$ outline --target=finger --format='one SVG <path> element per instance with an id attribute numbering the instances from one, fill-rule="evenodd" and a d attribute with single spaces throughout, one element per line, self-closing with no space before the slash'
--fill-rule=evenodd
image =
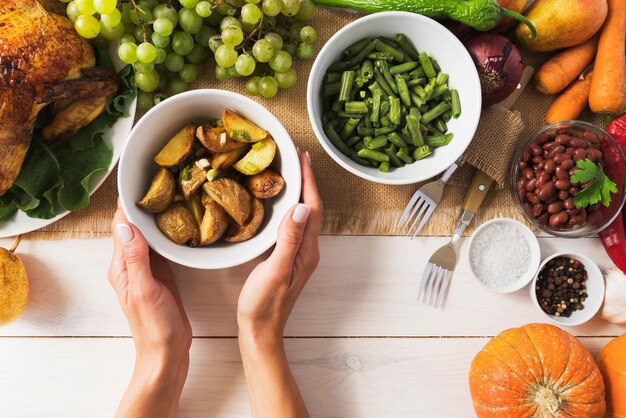
<path id="1" fill-rule="evenodd" d="M 293 268 L 294 260 L 300 248 L 303 239 L 304 233 L 310 213 L 310 209 L 307 205 L 301 204 L 297 204 L 292 208 L 283 219 L 279 228 L 277 243 L 273 253 L 268 260 L 281 275 L 286 276 L 287 280 L 291 280 L 291 272 Z"/>
<path id="2" fill-rule="evenodd" d="M 320 225 L 323 206 L 316 183 L 310 160 L 310 155 L 308 152 L 304 153 L 300 152 L 299 156 L 301 165 L 302 177 L 302 202 L 308 206 L 311 210 L 310 218 L 307 226 L 315 235 L 319 234 Z"/>
<path id="3" fill-rule="evenodd" d="M 116 224 L 114 228 L 116 238 L 120 241 L 123 250 L 123 254 L 130 282 L 137 280 L 153 279 L 150 268 L 149 247 L 142 233 L 133 225 L 123 221 Z"/>
<path id="4" fill-rule="evenodd" d="M 113 238 L 113 243 L 114 245 L 112 258 L 108 273 L 108 277 L 109 281 L 115 290 L 118 291 L 122 289 L 126 283 L 121 283 L 126 276 L 122 274 L 125 271 L 126 267 L 124 256 L 123 244 L 115 232 L 115 224 L 128 222 L 122 210 L 118 207 L 112 222 L 111 227 Z"/>

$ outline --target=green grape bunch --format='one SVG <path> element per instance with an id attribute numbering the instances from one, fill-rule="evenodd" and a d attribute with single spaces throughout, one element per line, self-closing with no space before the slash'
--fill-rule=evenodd
<path id="1" fill-rule="evenodd" d="M 67 4 L 67 17 L 74 22 L 77 33 L 84 38 L 119 42 L 117 53 L 122 62 L 134 65 L 135 81 L 139 90 L 138 103 L 140 110 L 145 111 L 168 96 L 185 91 L 203 70 L 208 58 L 213 55 L 215 62 L 215 77 L 219 80 L 226 80 L 232 77 L 246 77 L 245 90 L 251 96 L 274 97 L 280 89 L 291 88 L 297 81 L 297 74 L 293 67 L 294 60 L 311 60 L 315 53 L 314 45 L 318 36 L 316 29 L 308 23 L 314 16 L 317 7 L 309 0 L 70 0 L 59 0 Z"/>

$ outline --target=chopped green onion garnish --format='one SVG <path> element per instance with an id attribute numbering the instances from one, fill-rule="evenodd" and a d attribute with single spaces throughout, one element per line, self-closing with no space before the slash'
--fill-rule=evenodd
<path id="1" fill-rule="evenodd" d="M 257 142 L 252 145 L 252 149 L 257 151 L 264 147 L 265 145 L 262 141 L 258 141 L 260 142 Z"/>
<path id="2" fill-rule="evenodd" d="M 213 169 L 209 169 L 206 175 L 206 177 L 208 181 L 212 181 L 216 178 L 217 178 L 219 174 L 217 170 Z"/>
<path id="3" fill-rule="evenodd" d="M 189 167 L 185 166 L 187 167 L 184 167 L 181 173 L 181 179 L 184 181 L 188 181 L 190 178 L 190 174 Z"/>
<path id="4" fill-rule="evenodd" d="M 244 167 L 245 170 L 251 172 L 256 172 L 258 169 L 258 167 L 254 164 L 250 162 L 247 162 Z"/>
<path id="5" fill-rule="evenodd" d="M 251 138 L 248 132 L 244 130 L 231 130 L 230 135 L 231 138 L 243 139 L 244 140 L 249 141 Z"/>

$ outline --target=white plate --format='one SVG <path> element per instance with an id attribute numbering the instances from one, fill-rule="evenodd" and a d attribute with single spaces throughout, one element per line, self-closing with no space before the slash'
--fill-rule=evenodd
<path id="1" fill-rule="evenodd" d="M 136 108 L 136 98 L 132 101 L 125 104 L 125 111 L 129 117 L 120 117 L 112 127 L 106 129 L 104 133 L 104 139 L 108 146 L 113 149 L 113 156 L 109 169 L 96 172 L 91 178 L 90 185 L 90 195 L 92 195 L 103 183 L 115 167 L 119 158 L 124 144 L 132 128 L 134 120 Z M 50 219 L 38 219 L 29 217 L 23 212 L 18 210 L 11 220 L 0 222 L 0 238 L 9 237 L 34 231 L 51 224 L 57 221 L 71 212 L 65 210 L 55 217 Z M 116 53 L 111 53 L 116 70 L 118 71 L 125 66 L 117 57 Z"/>

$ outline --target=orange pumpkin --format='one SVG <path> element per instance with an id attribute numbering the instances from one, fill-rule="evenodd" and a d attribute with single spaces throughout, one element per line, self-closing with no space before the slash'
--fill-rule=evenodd
<path id="1" fill-rule="evenodd" d="M 469 376 L 470 390 L 475 411 L 479 418 L 487 417 L 586 418 L 602 418 L 605 412 L 605 389 L 601 373 L 590 354 L 575 337 L 557 327 L 546 324 L 530 324 L 521 327 L 507 330 L 490 340 L 475 357 L 472 363 Z"/>
<path id="2" fill-rule="evenodd" d="M 626 418 L 626 334 L 623 335 L 609 342 L 601 351 L 597 359 L 597 363 L 602 373 L 606 387 L 607 413 L 607 418 Z"/>

